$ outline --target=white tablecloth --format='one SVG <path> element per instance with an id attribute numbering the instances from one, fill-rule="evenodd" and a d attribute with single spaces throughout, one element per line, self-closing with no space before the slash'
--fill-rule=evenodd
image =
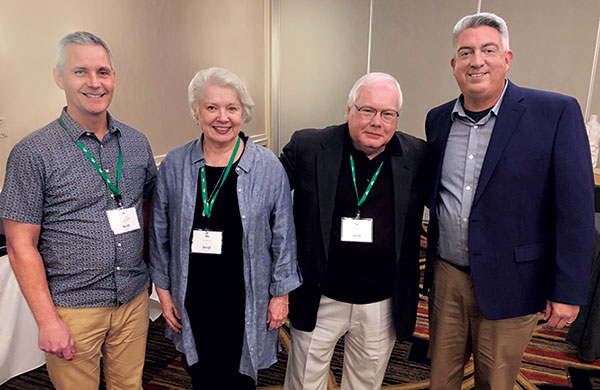
<path id="1" fill-rule="evenodd" d="M 8 256 L 1 256 L 0 261 L 0 380 L 0 385 L 13 377 L 38 367 L 45 363 L 44 353 L 37 346 L 37 326 L 30 310 L 21 292 L 8 260 Z"/>

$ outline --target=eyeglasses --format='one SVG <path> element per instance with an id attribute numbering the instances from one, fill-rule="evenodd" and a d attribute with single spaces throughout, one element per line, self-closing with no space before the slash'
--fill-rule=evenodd
<path id="1" fill-rule="evenodd" d="M 392 110 L 386 110 L 378 111 L 374 108 L 369 106 L 364 106 L 360 107 L 355 104 L 353 104 L 364 120 L 372 120 L 377 114 L 379 112 L 381 117 L 382 121 L 386 123 L 392 123 L 395 119 L 399 117 L 399 112 Z"/>

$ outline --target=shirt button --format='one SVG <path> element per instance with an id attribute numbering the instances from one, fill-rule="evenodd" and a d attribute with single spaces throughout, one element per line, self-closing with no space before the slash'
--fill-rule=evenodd
<path id="1" fill-rule="evenodd" d="M 474 154 L 473 156 L 472 154 L 467 157 L 471 160 L 474 158 Z"/>
<path id="2" fill-rule="evenodd" d="M 471 186 L 466 186 L 466 190 L 469 191 L 471 190 Z"/>
<path id="3" fill-rule="evenodd" d="M 238 192 L 241 192 L 242 191 L 240 187 L 238 190 Z"/>
<path id="4" fill-rule="evenodd" d="M 111 193 L 110 196 L 112 198 L 114 198 L 114 194 Z"/>
<path id="5" fill-rule="evenodd" d="M 240 216 L 243 218 L 241 219 L 245 219 L 245 215 Z"/>
<path id="6" fill-rule="evenodd" d="M 117 247 L 121 247 L 123 245 L 121 243 L 117 243 Z"/>
<path id="7" fill-rule="evenodd" d="M 478 129 L 478 125 L 474 125 L 473 127 L 474 129 Z"/>
<path id="8" fill-rule="evenodd" d="M 100 148 L 103 149 L 103 145 L 101 144 L 100 143 Z"/>
<path id="9" fill-rule="evenodd" d="M 109 173 L 109 169 L 107 169 L 103 170 L 107 173 Z"/>
<path id="10" fill-rule="evenodd" d="M 87 132 L 86 134 L 87 136 L 91 136 L 93 134 L 91 132 Z"/>
<path id="11" fill-rule="evenodd" d="M 468 252 L 469 251 L 468 247 L 465 247 L 465 252 Z"/>
<path id="12" fill-rule="evenodd" d="M 466 218 L 463 218 L 463 221 L 466 222 L 468 221 L 468 218 L 464 217 Z"/>
<path id="13" fill-rule="evenodd" d="M 118 271 L 122 270 L 121 269 L 121 267 L 117 266 L 116 269 Z"/>

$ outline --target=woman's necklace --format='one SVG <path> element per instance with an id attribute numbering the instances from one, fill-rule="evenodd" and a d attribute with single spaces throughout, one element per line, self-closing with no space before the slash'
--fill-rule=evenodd
<path id="1" fill-rule="evenodd" d="M 224 175 L 224 173 L 226 169 L 226 167 L 217 167 L 222 169 L 221 174 L 218 180 L 216 181 L 212 191 L 208 199 L 208 201 L 209 203 L 212 199 L 216 191 L 219 186 L 218 185 L 221 181 Z M 216 166 L 215 168 L 217 168 Z"/>

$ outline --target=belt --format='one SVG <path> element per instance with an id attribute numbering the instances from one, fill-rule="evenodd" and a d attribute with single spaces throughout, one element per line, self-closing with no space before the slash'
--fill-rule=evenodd
<path id="1" fill-rule="evenodd" d="M 471 270 L 470 266 L 466 266 L 458 265 L 440 257 L 441 256 L 436 255 L 436 256 L 439 260 L 443 261 L 460 271 L 469 275 L 471 275 Z"/>

